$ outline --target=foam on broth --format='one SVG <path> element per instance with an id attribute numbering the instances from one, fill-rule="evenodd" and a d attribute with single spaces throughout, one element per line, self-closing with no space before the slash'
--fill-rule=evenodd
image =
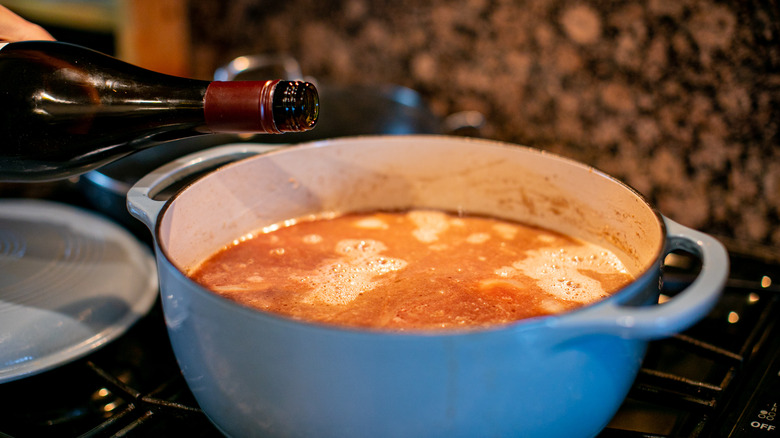
<path id="1" fill-rule="evenodd" d="M 442 329 L 492 325 L 568 311 L 602 299 L 634 280 L 617 256 L 604 248 L 548 230 L 486 217 L 452 215 L 441 211 L 412 210 L 403 212 L 356 213 L 335 217 L 289 221 L 238 240 L 212 256 L 190 274 L 194 280 L 219 294 L 248 306 L 298 319 L 337 325 L 398 330 Z"/>

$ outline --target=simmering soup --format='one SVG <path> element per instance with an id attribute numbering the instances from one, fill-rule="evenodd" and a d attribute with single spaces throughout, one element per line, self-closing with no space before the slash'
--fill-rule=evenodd
<path id="1" fill-rule="evenodd" d="M 293 220 L 244 236 L 213 255 L 190 273 L 192 279 L 216 293 L 247 306 L 297 319 L 344 326 L 399 330 L 437 330 L 492 325 L 569 311 L 602 299 L 634 280 L 617 256 L 604 248 L 548 230 L 487 217 L 457 215 L 431 210 L 410 210 L 401 212 L 373 212 Z"/>

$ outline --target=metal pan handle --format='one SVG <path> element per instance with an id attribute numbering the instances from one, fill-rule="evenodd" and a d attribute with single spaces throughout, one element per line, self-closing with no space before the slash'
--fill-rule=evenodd
<path id="1" fill-rule="evenodd" d="M 168 199 L 172 187 L 181 187 L 183 182 L 190 182 L 200 175 L 223 165 L 245 158 L 261 154 L 280 147 L 280 145 L 240 144 L 233 144 L 216 147 L 204 150 L 178 158 L 171 162 L 160 167 L 143 177 L 130 188 L 127 194 L 127 208 L 131 215 L 142 222 L 153 233 L 158 216 Z"/>
<path id="2" fill-rule="evenodd" d="M 690 252 L 701 260 L 702 266 L 697 278 L 687 287 L 665 303 L 651 306 L 635 307 L 622 305 L 616 300 L 609 300 L 581 311 L 569 314 L 564 318 L 554 318 L 550 325 L 575 329 L 583 333 L 604 333 L 617 335 L 629 339 L 655 339 L 665 337 L 682 331 L 693 325 L 702 318 L 713 308 L 719 297 L 728 277 L 729 263 L 727 251 L 720 242 L 710 236 L 679 224 L 665 217 L 664 220 L 667 230 L 666 254 L 676 250 L 684 250 Z"/>

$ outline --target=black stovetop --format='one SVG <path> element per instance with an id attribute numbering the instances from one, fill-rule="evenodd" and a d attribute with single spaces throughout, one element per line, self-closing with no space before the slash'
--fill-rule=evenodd
<path id="1" fill-rule="evenodd" d="M 732 268 L 728 285 L 716 308 L 700 323 L 680 335 L 651 342 L 641 370 L 626 401 L 616 416 L 599 437 L 780 437 L 780 420 L 777 415 L 780 391 L 780 260 L 764 249 L 730 249 Z M 181 375 L 168 340 L 159 300 L 153 309 L 123 336 L 84 358 L 44 373 L 0 385 L 0 437 L 155 437 L 164 436 L 212 437 L 221 436 L 200 410 Z M 683 253 L 670 257 L 669 268 L 664 277 L 666 293 L 671 295 L 685 285 L 697 268 Z"/>

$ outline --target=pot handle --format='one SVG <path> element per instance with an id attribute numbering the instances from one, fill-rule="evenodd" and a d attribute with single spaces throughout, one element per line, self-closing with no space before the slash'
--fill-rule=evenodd
<path id="1" fill-rule="evenodd" d="M 701 270 L 693 282 L 665 303 L 640 307 L 623 305 L 616 300 L 607 300 L 602 303 L 551 321 L 551 325 L 575 329 L 581 332 L 614 334 L 628 339 L 654 339 L 666 337 L 685 330 L 700 320 L 712 309 L 719 298 L 727 279 L 729 268 L 728 253 L 722 244 L 710 236 L 684 226 L 664 217 L 667 233 L 665 255 L 675 250 L 686 250 L 701 259 Z"/>
<path id="2" fill-rule="evenodd" d="M 280 145 L 244 144 L 231 144 L 202 150 L 179 158 L 156 169 L 142 178 L 131 187 L 127 195 L 127 208 L 131 215 L 145 224 L 152 233 L 158 216 L 168 199 L 173 187 L 180 187 L 184 183 L 191 181 L 199 175 L 231 162 L 252 156 L 261 154 L 280 147 Z"/>

